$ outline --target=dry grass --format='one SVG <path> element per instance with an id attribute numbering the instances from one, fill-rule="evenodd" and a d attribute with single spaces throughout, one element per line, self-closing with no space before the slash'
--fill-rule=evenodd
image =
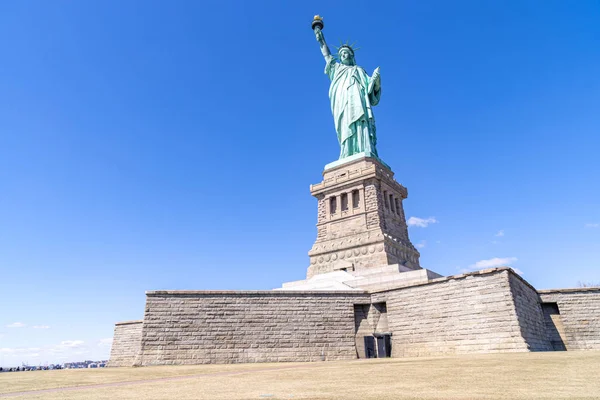
<path id="1" fill-rule="evenodd" d="M 384 399 L 600 399 L 600 352 L 555 352 L 551 353 L 529 353 L 472 355 L 438 358 L 393 359 L 344 362 L 183 366 L 63 371 L 47 371 L 0 374 L 0 398 L 8 395 L 17 399 L 150 399 Z M 13 397 L 10 393 L 43 389 L 133 381 L 137 382 L 90 388 L 76 388 L 51 392 L 28 393 Z"/>
<path id="2" fill-rule="evenodd" d="M 91 369 L 76 369 L 4 373 L 0 374 L 0 395 L 7 393 L 91 385 L 110 384 L 120 382 L 127 382 L 205 374 L 217 374 L 225 372 L 250 371 L 267 367 L 287 366 L 289 364 L 238 364 L 236 365 L 201 365 L 179 366 L 162 366 L 142 368 L 113 368 Z M 296 363 L 293 365 L 306 365 L 303 363 Z"/>

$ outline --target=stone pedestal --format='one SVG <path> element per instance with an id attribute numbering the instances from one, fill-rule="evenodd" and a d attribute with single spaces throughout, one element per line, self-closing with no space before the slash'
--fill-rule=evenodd
<path id="1" fill-rule="evenodd" d="M 402 201 L 407 198 L 407 189 L 395 181 L 393 171 L 376 158 L 355 156 L 348 160 L 329 164 L 323 173 L 323 182 L 311 186 L 311 193 L 318 201 L 317 239 L 309 252 L 310 262 L 307 277 L 339 270 L 356 271 L 393 264 L 400 264 L 412 270 L 420 269 L 418 252 L 409 240 L 405 216 Z"/>

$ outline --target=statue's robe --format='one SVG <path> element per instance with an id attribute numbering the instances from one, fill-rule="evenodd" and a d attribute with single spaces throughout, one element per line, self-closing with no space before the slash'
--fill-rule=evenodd
<path id="1" fill-rule="evenodd" d="M 377 156 L 376 145 L 375 121 L 371 107 L 379 103 L 381 93 L 381 89 L 375 90 L 371 80 L 363 68 L 355 65 L 351 66 L 336 62 L 334 56 L 328 56 L 325 71 L 331 81 L 329 93 L 332 112 L 339 143 L 341 148 L 340 159 L 359 153 L 364 153 L 368 156 Z"/>

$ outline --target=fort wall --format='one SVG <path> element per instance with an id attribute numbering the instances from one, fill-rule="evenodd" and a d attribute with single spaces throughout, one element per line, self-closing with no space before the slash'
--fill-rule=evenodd
<path id="1" fill-rule="evenodd" d="M 116 324 L 109 366 L 263 362 L 336 360 L 381 356 L 380 345 L 391 338 L 391 357 L 435 356 L 468 353 L 478 353 L 600 349 L 600 288 L 549 290 L 537 291 L 521 277 L 508 268 L 497 268 L 414 283 L 407 286 L 370 291 L 147 291 L 144 321 L 130 321 Z"/>
<path id="2" fill-rule="evenodd" d="M 600 350 L 600 288 L 561 289 L 557 290 L 540 290 L 539 293 L 544 311 L 549 338 L 556 347 L 564 346 L 568 350 Z"/>
<path id="3" fill-rule="evenodd" d="M 361 291 L 327 292 L 317 291 L 152 291 L 146 293 L 147 297 L 140 354 L 135 364 L 140 365 L 305 361 L 356 359 L 354 305 L 361 303 L 370 304 L 370 295 Z"/>
<path id="4" fill-rule="evenodd" d="M 465 353 L 513 352 L 528 351 L 528 345 L 521 331 L 510 283 L 510 276 L 515 273 L 505 267 L 438 279 L 414 286 L 372 293 L 372 303 L 386 302 L 389 329 L 392 333 L 392 357 L 434 356 Z"/>
<path id="5" fill-rule="evenodd" d="M 139 320 L 137 321 L 132 321 L 120 322 L 115 324 L 114 333 L 110 356 L 108 366 L 112 367 L 131 366 L 140 351 L 143 321 Z"/>
<path id="6" fill-rule="evenodd" d="M 509 273 L 509 280 L 515 308 L 522 336 L 528 345 L 530 351 L 552 351 L 553 349 L 547 334 L 546 327 L 538 293 L 535 288 L 518 275 L 514 273 Z"/>

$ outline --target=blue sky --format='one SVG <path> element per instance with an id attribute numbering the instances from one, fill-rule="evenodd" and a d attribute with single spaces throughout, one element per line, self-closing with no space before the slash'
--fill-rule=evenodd
<path id="1" fill-rule="evenodd" d="M 315 239 L 316 201 L 309 194 L 309 184 L 319 182 L 323 166 L 336 159 L 339 151 L 329 107 L 323 61 L 309 24 L 314 14 L 325 16 L 325 37 L 332 46 L 348 39 L 358 42 L 357 62 L 370 73 L 380 65 L 383 93 L 376 110 L 379 154 L 410 192 L 404 210 L 417 223 L 409 228 L 412 241 L 420 247 L 422 266 L 446 275 L 501 263 L 513 264 L 537 288 L 575 287 L 579 281 L 599 281 L 600 239 L 600 160 L 600 30 L 598 1 L 521 1 L 325 2 L 321 1 L 281 2 L 112 1 L 94 2 L 5 1 L 0 6 L 0 168 L 0 366 L 108 357 L 114 322 L 142 318 L 146 289 L 269 289 L 304 277 L 308 263 L 307 253 Z"/>

